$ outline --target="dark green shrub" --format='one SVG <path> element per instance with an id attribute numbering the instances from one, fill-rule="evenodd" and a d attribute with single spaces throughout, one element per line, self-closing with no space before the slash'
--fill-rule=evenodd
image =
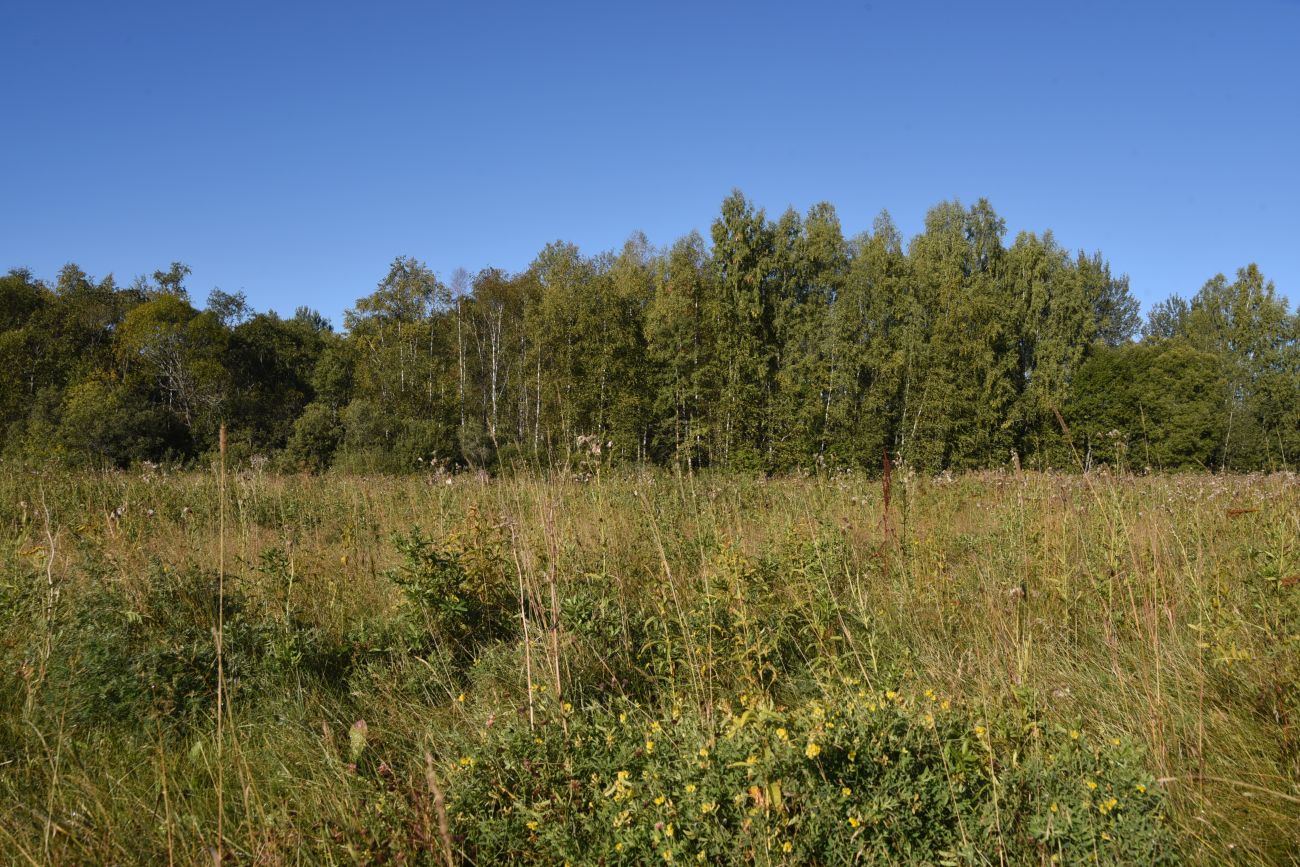
<path id="1" fill-rule="evenodd" d="M 467 665 L 480 647 L 515 634 L 514 621 L 518 604 L 500 572 L 488 566 L 471 570 L 466 567 L 467 555 L 445 544 L 438 544 L 416 530 L 407 536 L 397 535 L 393 541 L 405 560 L 399 567 L 387 573 L 390 580 L 402 590 L 405 606 L 403 623 L 408 650 L 418 653 L 437 647 L 451 650 L 461 666 Z"/>

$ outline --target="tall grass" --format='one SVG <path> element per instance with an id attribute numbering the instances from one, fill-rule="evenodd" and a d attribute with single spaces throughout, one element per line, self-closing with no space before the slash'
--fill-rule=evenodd
<path id="1" fill-rule="evenodd" d="M 217 473 L 43 474 L 0 468 L 0 849 L 14 863 L 198 863 L 219 852 L 225 863 L 637 863 L 652 859 L 771 863 L 886 861 L 1022 863 L 1062 860 L 1298 863 L 1300 849 L 1300 508 L 1294 476 L 975 474 L 933 481 L 895 472 L 887 518 L 879 481 L 859 476 L 777 479 L 605 471 L 591 478 L 282 477 L 242 471 L 229 478 L 224 564 Z M 221 672 L 213 651 L 213 628 L 222 639 Z"/>

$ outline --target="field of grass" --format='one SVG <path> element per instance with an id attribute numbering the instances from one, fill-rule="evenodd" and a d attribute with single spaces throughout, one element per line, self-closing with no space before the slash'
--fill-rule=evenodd
<path id="1" fill-rule="evenodd" d="M 575 479 L 284 477 L 232 471 L 225 487 L 224 534 L 216 473 L 42 474 L 8 467 L 0 481 L 0 862 L 37 864 L 232 863 L 246 864 L 1029 863 L 1300 863 L 1300 489 L 1293 475 L 1130 477 L 985 473 L 935 480 L 895 475 L 887 511 L 878 478 L 780 479 L 630 473 Z M 213 645 L 220 622 L 221 678 Z"/>

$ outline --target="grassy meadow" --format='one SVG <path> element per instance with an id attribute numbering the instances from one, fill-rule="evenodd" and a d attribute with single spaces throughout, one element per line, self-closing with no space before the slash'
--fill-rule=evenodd
<path id="1" fill-rule="evenodd" d="M 217 472 L 41 473 L 3 466 L 0 488 L 0 862 L 19 864 L 564 864 L 720 863 L 795 864 L 1300 863 L 1300 489 L 1294 476 L 973 474 L 933 480 L 895 473 L 886 510 L 881 481 L 861 475 L 772 479 L 634 471 L 581 478 L 278 476 L 241 468 L 221 483 Z"/>

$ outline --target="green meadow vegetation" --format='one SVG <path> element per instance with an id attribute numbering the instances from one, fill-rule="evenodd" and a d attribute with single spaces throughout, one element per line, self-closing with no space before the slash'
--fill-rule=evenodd
<path id="1" fill-rule="evenodd" d="M 235 460 L 229 472 L 156 468 L 99 472 L 0 466 L 0 851 L 8 864 L 617 864 L 674 863 L 805 864 L 1298 863 L 1300 856 L 1300 492 L 1292 475 L 973 472 L 952 477 L 896 471 L 889 486 L 861 472 L 779 477 L 595 465 L 582 474 L 276 475 Z"/>
<path id="2" fill-rule="evenodd" d="M 437 272 L 405 255 L 333 325 L 308 306 L 286 318 L 215 288 L 198 307 L 183 262 L 125 284 L 68 264 L 50 281 L 17 267 L 0 280 L 0 861 L 30 864 L 801 864 L 1300 863 L 1300 513 L 1293 470 L 1300 447 L 1300 315 L 1254 263 L 1146 309 L 1101 254 L 1063 246 L 1050 231 L 1015 234 L 987 200 L 938 203 L 909 241 L 884 211 L 867 231 L 848 236 L 830 203 L 773 217 L 735 190 L 708 226 L 659 249 L 637 233 L 619 250 L 591 253 L 557 240 L 521 271 Z"/>

